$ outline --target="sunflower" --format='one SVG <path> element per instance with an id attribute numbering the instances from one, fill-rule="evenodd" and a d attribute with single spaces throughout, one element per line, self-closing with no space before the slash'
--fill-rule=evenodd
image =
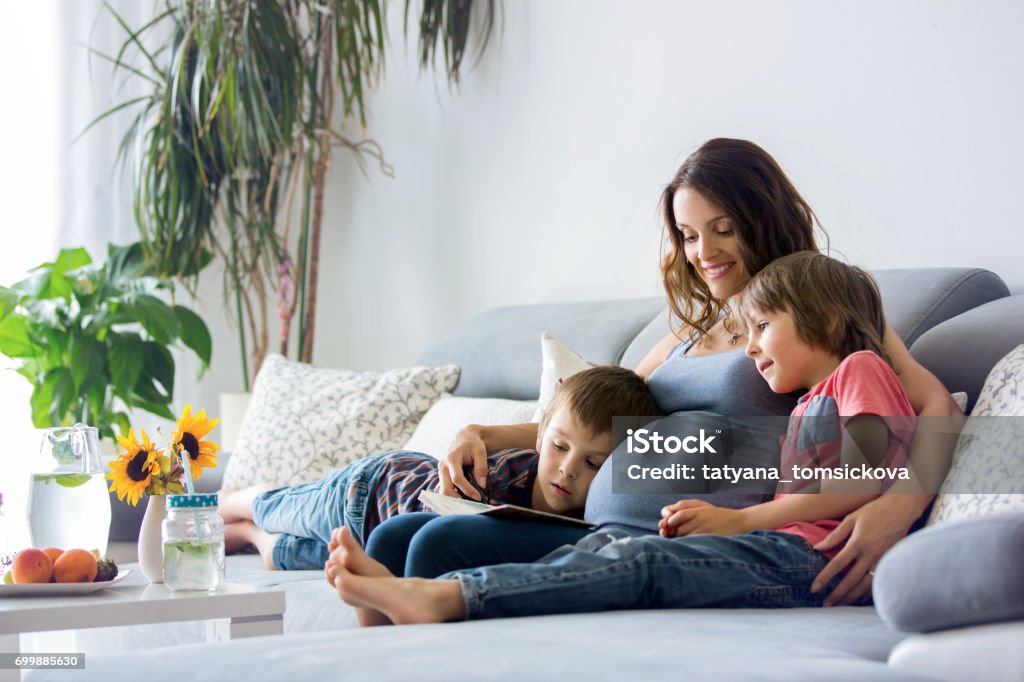
<path id="1" fill-rule="evenodd" d="M 219 445 L 212 441 L 202 440 L 219 423 L 219 419 L 207 420 L 204 409 L 193 416 L 191 412 L 191 404 L 186 404 L 181 416 L 176 423 L 177 428 L 172 438 L 172 445 L 175 449 L 187 452 L 192 480 L 198 480 L 201 476 L 204 467 L 213 467 L 217 465 L 216 454 L 219 449 Z"/>
<path id="2" fill-rule="evenodd" d="M 112 471 L 104 477 L 112 481 L 109 490 L 117 493 L 119 499 L 125 502 L 126 496 L 128 502 L 134 506 L 150 484 L 152 477 L 160 473 L 159 456 L 145 431 L 141 430 L 141 442 L 137 440 L 133 429 L 130 429 L 127 437 L 117 435 L 117 441 L 125 451 L 117 459 L 107 463 Z"/>

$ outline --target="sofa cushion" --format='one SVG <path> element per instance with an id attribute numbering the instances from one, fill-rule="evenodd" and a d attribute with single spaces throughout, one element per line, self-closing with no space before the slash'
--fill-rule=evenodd
<path id="1" fill-rule="evenodd" d="M 627 346 L 664 304 L 659 298 L 503 307 L 485 312 L 467 321 L 449 338 L 427 350 L 417 361 L 424 365 L 458 364 L 463 371 L 454 395 L 530 400 L 538 398 L 542 358 L 536 341 L 545 330 L 558 337 L 590 361 L 599 364 L 618 364 Z"/>
<path id="2" fill-rule="evenodd" d="M 501 399 L 456 397 L 446 394 L 427 411 L 403 449 L 429 454 L 438 457 L 447 453 L 458 430 L 469 424 L 494 425 L 517 424 L 531 421 L 536 407 L 536 401 L 518 401 Z"/>
<path id="3" fill-rule="evenodd" d="M 541 340 L 542 369 L 541 373 L 539 395 L 535 412 L 532 416 L 531 421 L 540 422 L 547 407 L 554 396 L 560 383 L 570 377 L 594 366 L 575 351 L 560 340 L 547 332 L 543 332 Z"/>
<path id="4" fill-rule="evenodd" d="M 880 615 L 889 625 L 902 631 L 923 632 L 1024 618 L 1024 583 L 1021 579 L 1021 565 L 1024 560 L 1024 511 L 979 517 L 933 526 L 906 538 L 884 556 L 878 566 L 873 586 L 874 601 Z"/>
<path id="5" fill-rule="evenodd" d="M 279 355 L 268 355 L 257 376 L 249 408 L 241 426 L 237 446 L 225 469 L 224 485 L 228 487 L 262 484 L 276 486 L 295 485 L 322 477 L 326 472 L 377 451 L 396 449 L 405 444 L 418 422 L 441 394 L 452 389 L 458 379 L 458 366 L 416 367 L 379 373 L 317 368 L 307 364 L 290 361 Z"/>
<path id="6" fill-rule="evenodd" d="M 890 652 L 889 667 L 947 682 L 1020 682 L 1024 676 L 1024 621 L 1011 622 L 917 635 L 903 640 Z"/>
<path id="7" fill-rule="evenodd" d="M 949 390 L 968 392 L 968 411 L 973 410 L 988 372 L 997 362 L 1024 339 L 1024 295 L 1015 295 L 990 302 L 938 325 L 922 335 L 910 350 L 915 359 L 935 374 Z"/>
<path id="8" fill-rule="evenodd" d="M 706 609 L 615 612 L 322 632 L 184 646 L 174 650 L 175 661 L 187 661 L 189 670 L 201 671 L 203 679 L 229 678 L 254 682 L 278 682 L 282 676 L 295 680 L 416 680 L 448 682 L 467 675 L 474 680 L 690 680 L 788 682 L 811 679 L 816 682 L 921 681 L 932 679 L 885 665 L 887 654 L 905 636 L 886 627 L 871 608 L 839 607 L 828 609 Z M 116 656 L 89 657 L 90 679 L 135 682 L 139 675 L 138 652 Z M 179 681 L 182 665 L 159 665 L 146 668 L 146 682 Z M 65 680 L 64 671 L 34 670 L 34 681 Z"/>
<path id="9" fill-rule="evenodd" d="M 942 322 L 988 302 L 1010 295 L 1008 287 L 998 275 L 980 268 L 911 268 L 875 270 L 871 272 L 877 283 L 883 300 L 886 319 L 909 348 L 921 335 Z M 957 391 L 962 387 L 950 387 Z"/>
<path id="10" fill-rule="evenodd" d="M 1024 345 L 1020 345 L 1000 360 L 989 374 L 976 405 L 961 434 L 952 457 L 952 462 L 928 521 L 929 526 L 937 523 L 1015 509 L 1024 509 L 1024 396 Z"/>

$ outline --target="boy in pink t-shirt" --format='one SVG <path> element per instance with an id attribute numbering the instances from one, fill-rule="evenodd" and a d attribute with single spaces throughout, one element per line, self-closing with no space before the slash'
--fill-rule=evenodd
<path id="1" fill-rule="evenodd" d="M 627 609 L 698 607 L 780 607 L 819 606 L 841 575 L 822 591 L 812 592 L 810 587 L 830 556 L 813 548 L 845 516 L 883 492 L 892 480 L 836 475 L 852 471 L 903 471 L 915 424 L 914 412 L 883 350 L 885 325 L 878 289 L 867 273 L 815 252 L 799 252 L 772 262 L 748 283 L 735 305 L 749 333 L 746 351 L 774 392 L 808 391 L 792 413 L 783 443 L 779 485 L 773 500 L 742 509 L 719 508 L 703 500 L 683 500 L 663 509 L 659 535 L 637 535 L 602 529 L 531 564 L 506 564 L 452 572 L 434 580 L 396 579 L 360 551 L 344 529 L 335 534 L 326 576 L 345 602 L 362 608 L 367 623 L 407 623 Z"/>

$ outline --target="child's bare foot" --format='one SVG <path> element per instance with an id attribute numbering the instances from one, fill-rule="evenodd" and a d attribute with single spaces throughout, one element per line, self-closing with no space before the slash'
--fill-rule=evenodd
<path id="1" fill-rule="evenodd" d="M 238 551 L 237 547 L 243 547 L 249 545 L 255 546 L 261 557 L 265 570 L 275 570 L 272 559 L 273 549 L 277 539 L 277 535 L 263 531 L 250 520 L 245 520 L 225 524 L 225 547 L 226 551 Z M 234 550 L 228 548 L 234 546 Z"/>
<path id="2" fill-rule="evenodd" d="M 251 486 L 243 488 L 225 488 L 219 491 L 218 513 L 223 517 L 226 524 L 245 520 L 252 520 L 253 516 L 252 507 L 253 502 L 258 495 L 273 489 L 271 486 Z"/>
<path id="3" fill-rule="evenodd" d="M 333 536 L 337 541 L 338 545 L 334 551 L 339 553 L 342 564 L 346 570 L 354 574 L 367 577 L 395 577 L 388 568 L 368 555 L 347 528 L 340 528 Z"/>
<path id="4" fill-rule="evenodd" d="M 329 547 L 331 554 L 325 569 L 329 582 L 336 587 L 336 579 L 342 570 L 352 574 L 367 577 L 394 578 L 393 574 L 382 564 L 375 560 L 367 554 L 347 529 L 343 527 L 334 531 Z M 359 625 L 365 627 L 391 624 L 390 619 L 379 611 L 354 604 Z"/>
<path id="5" fill-rule="evenodd" d="M 335 586 L 343 601 L 358 608 L 371 609 L 385 617 L 387 623 L 402 624 L 425 623 L 436 623 L 465 619 L 465 607 L 461 590 L 458 580 L 431 580 L 415 578 L 407 579 L 359 576 L 346 570 L 342 567 L 335 578 Z"/>

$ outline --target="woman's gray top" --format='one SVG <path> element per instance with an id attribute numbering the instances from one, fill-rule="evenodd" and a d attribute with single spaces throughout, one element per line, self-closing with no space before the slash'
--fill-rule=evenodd
<path id="1" fill-rule="evenodd" d="M 697 337 L 693 335 L 676 346 L 648 379 L 648 385 L 657 404 L 665 414 L 709 413 L 728 416 L 788 416 L 796 404 L 797 394 L 775 394 L 757 371 L 755 363 L 744 355 L 743 349 L 708 355 L 686 356 Z M 612 489 L 612 465 L 610 460 L 603 465 L 592 483 L 586 504 L 585 519 L 600 527 L 611 526 L 629 530 L 656 531 L 661 508 L 685 496 L 676 494 L 613 494 Z M 721 493 L 705 498 L 718 506 L 738 508 L 761 502 L 763 496 L 737 493 Z"/>

